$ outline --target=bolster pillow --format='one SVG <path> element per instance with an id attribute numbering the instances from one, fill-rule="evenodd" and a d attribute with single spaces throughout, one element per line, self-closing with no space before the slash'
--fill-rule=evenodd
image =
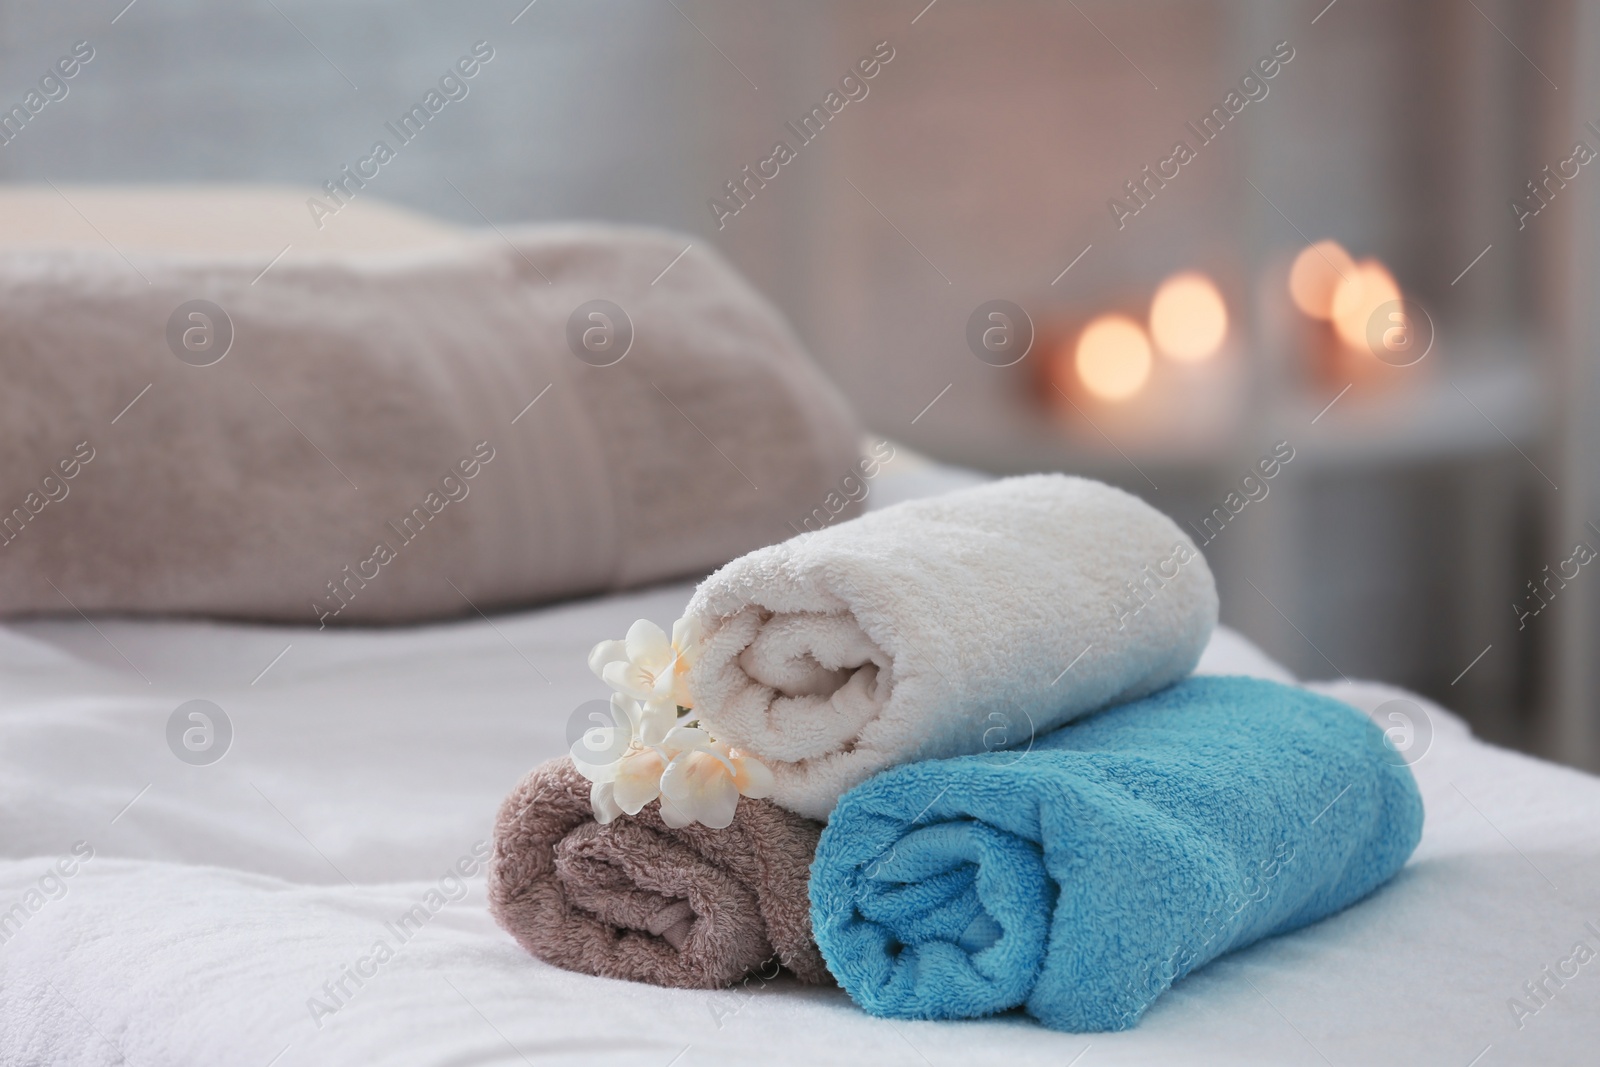
<path id="1" fill-rule="evenodd" d="M 793 524 L 827 499 L 858 458 L 859 431 L 845 402 L 812 362 L 778 312 L 708 248 L 673 235 L 644 230 L 572 225 L 469 234 L 452 247 L 394 256 L 344 254 L 265 265 L 256 259 L 78 250 L 12 250 L 0 254 L 0 371 L 0 614 L 87 611 L 203 614 L 309 624 L 403 622 L 605 591 L 700 572 L 794 533 Z"/>

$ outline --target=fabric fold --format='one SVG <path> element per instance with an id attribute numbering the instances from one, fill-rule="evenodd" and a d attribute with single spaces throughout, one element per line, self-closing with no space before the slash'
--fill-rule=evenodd
<path id="1" fill-rule="evenodd" d="M 764 801 L 741 798 L 732 826 L 718 830 L 695 824 L 673 830 L 660 820 L 658 802 L 604 825 L 595 822 L 590 803 L 590 785 L 565 757 L 532 770 L 501 805 L 487 885 L 492 915 L 527 951 L 553 965 L 582 973 L 682 988 L 722 988 L 776 963 L 811 985 L 831 981 L 810 932 L 807 878 L 821 826 Z"/>
<path id="2" fill-rule="evenodd" d="M 1411 772 L 1371 720 L 1339 701 L 1276 683 L 1239 677 L 1197 677 L 1040 738 L 1030 751 L 981 754 L 908 765 L 883 773 L 845 796 L 822 836 L 810 881 L 815 935 L 832 972 L 857 1003 L 876 1016 L 929 1019 L 977 1017 L 1020 1006 L 1052 1028 L 1078 1032 L 1127 1029 L 1175 981 L 1222 954 L 1321 919 L 1367 896 L 1399 871 L 1420 839 L 1424 811 Z"/>
<path id="3" fill-rule="evenodd" d="M 702 582 L 688 608 L 708 634 L 690 678 L 698 716 L 716 737 L 765 761 L 776 775 L 775 802 L 815 819 L 826 819 L 839 796 L 877 771 L 903 762 L 1016 747 L 1081 714 L 1146 695 L 1191 672 L 1217 620 L 1214 579 L 1198 549 L 1172 521 L 1135 496 L 1095 481 L 1062 475 L 1032 475 L 905 503 L 747 554 Z"/>

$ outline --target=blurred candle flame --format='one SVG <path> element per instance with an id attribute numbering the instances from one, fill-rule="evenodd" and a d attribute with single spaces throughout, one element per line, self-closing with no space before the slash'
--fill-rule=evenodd
<path id="1" fill-rule="evenodd" d="M 1152 362 L 1150 342 L 1141 326 L 1128 316 L 1111 314 L 1097 317 L 1086 326 L 1077 341 L 1075 362 L 1078 377 L 1089 393 L 1102 400 L 1119 401 L 1131 398 L 1143 388 L 1150 377 Z"/>
<path id="2" fill-rule="evenodd" d="M 1227 334 L 1228 320 L 1226 306 L 1218 289 L 1208 276 L 1196 271 L 1185 271 L 1169 277 L 1158 289 L 1152 302 L 1150 314 L 1150 331 L 1156 346 L 1164 355 L 1181 362 L 1200 362 L 1212 356 L 1221 346 Z"/>
<path id="3" fill-rule="evenodd" d="M 1332 318 L 1335 293 L 1340 284 L 1357 273 L 1357 265 L 1342 246 L 1331 240 L 1322 240 L 1308 246 L 1300 252 L 1294 261 L 1289 274 L 1289 289 L 1292 300 L 1302 312 L 1312 318 L 1325 321 Z"/>
<path id="4" fill-rule="evenodd" d="M 1355 269 L 1335 289 L 1330 310 L 1335 330 L 1344 343 L 1354 349 L 1364 349 L 1367 344 L 1367 329 L 1370 318 L 1382 304 L 1401 299 L 1400 289 L 1386 267 L 1376 259 L 1366 259 L 1355 265 Z"/>

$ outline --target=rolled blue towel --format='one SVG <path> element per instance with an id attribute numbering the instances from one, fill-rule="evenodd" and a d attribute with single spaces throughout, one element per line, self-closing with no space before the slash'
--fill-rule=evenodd
<path id="1" fill-rule="evenodd" d="M 1371 720 L 1343 703 L 1300 689 L 1250 677 L 1197 677 L 1032 740 L 1031 746 L 900 766 L 875 776 L 843 796 L 820 841 L 810 880 L 814 934 L 831 971 L 856 1002 L 873 1015 L 939 1020 L 981 1016 L 1021 1006 L 1050 1028 L 1077 1032 L 1127 1029 L 1177 978 L 1234 949 L 1314 922 L 1361 900 L 1400 870 L 1420 838 L 1424 810 L 1411 773 Z"/>

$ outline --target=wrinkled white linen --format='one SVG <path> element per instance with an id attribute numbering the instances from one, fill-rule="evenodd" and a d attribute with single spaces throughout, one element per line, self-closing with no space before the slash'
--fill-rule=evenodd
<path id="1" fill-rule="evenodd" d="M 1585 964 L 1559 989 L 1545 978 L 1600 921 L 1600 780 L 1479 743 L 1448 713 L 1412 697 L 1415 769 L 1428 811 L 1423 841 L 1404 873 L 1369 900 L 1321 923 L 1227 957 L 1179 983 L 1132 1032 L 1103 1035 L 1053 1034 L 1016 1015 L 966 1023 L 891 1022 L 866 1017 L 838 990 L 806 990 L 781 981 L 718 993 L 662 989 L 560 972 L 528 956 L 488 918 L 480 876 L 446 879 L 489 833 L 497 803 L 530 766 L 565 750 L 570 712 L 608 692 L 585 668 L 587 649 L 642 616 L 670 623 L 692 591 L 683 584 L 515 615 L 410 630 L 341 632 L 172 622 L 47 622 L 0 627 L 0 918 L 21 901 L 27 918 L 0 943 L 0 1063 L 7 1067 L 425 1065 L 521 1067 L 529 1062 L 692 1067 L 698 1065 L 929 1064 L 1108 1065 L 1461 1064 L 1509 1064 L 1590 1065 L 1600 1033 L 1600 961 Z M 218 763 L 192 767 L 173 757 L 163 734 L 171 711 L 193 697 L 216 701 L 233 721 L 233 746 Z M 1286 673 L 1233 632 L 1218 628 L 1198 669 L 1287 679 Z M 1396 690 L 1343 682 L 1317 688 L 1375 712 Z M 1518 1026 L 1507 1002 L 1541 979 L 1556 995 Z M 81 840 L 95 851 L 65 878 L 56 867 Z"/>

